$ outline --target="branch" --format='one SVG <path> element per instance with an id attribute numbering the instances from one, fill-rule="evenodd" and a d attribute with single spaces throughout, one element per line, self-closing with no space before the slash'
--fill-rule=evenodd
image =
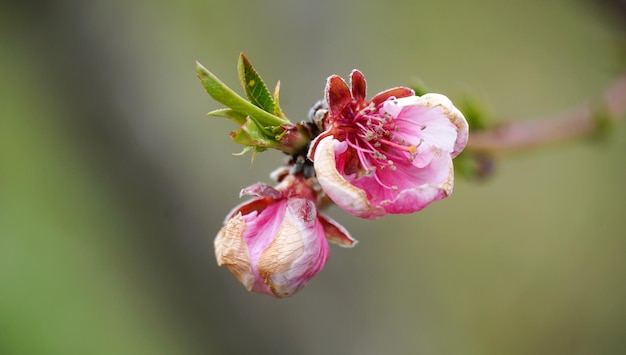
<path id="1" fill-rule="evenodd" d="M 588 102 L 567 111 L 529 121 L 520 121 L 507 123 L 494 128 L 471 133 L 466 147 L 468 151 L 491 154 L 500 154 L 543 146 L 549 144 L 571 140 L 592 135 L 597 131 L 603 119 L 611 123 L 617 123 L 623 120 L 626 113 L 626 73 L 624 73 L 607 89 L 598 101 Z"/>

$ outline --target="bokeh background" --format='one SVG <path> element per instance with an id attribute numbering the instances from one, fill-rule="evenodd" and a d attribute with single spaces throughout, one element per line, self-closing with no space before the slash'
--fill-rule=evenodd
<path id="1" fill-rule="evenodd" d="M 217 267 L 211 242 L 243 186 L 268 179 L 267 174 L 283 159 L 278 152 L 263 153 L 252 164 L 249 156 L 233 157 L 242 148 L 229 141 L 232 122 L 204 116 L 208 111 L 222 107 L 206 94 L 195 75 L 194 60 L 198 60 L 233 88 L 237 88 L 236 59 L 244 51 L 270 85 L 281 79 L 283 109 L 294 122 L 303 119 L 312 103 L 321 98 L 326 77 L 359 68 L 367 77 L 370 94 L 420 78 L 434 90 L 458 98 L 468 94 L 481 99 L 498 121 L 528 119 L 563 110 L 598 95 L 624 67 L 625 16 L 619 2 L 561 1 L 336 1 L 274 0 L 268 1 L 164 0 L 11 1 L 0 4 L 0 354 L 623 354 L 626 350 L 626 126 L 614 127 L 605 140 L 568 143 L 497 160 L 494 176 L 481 183 L 458 180 L 454 195 L 417 214 L 363 222 L 333 207 L 327 212 L 346 226 L 361 243 L 353 250 L 334 247 L 326 268 L 296 297 L 280 300 L 247 292 L 226 269 Z"/>

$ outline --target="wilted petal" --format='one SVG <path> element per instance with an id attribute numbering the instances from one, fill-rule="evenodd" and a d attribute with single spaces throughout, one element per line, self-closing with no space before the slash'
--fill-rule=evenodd
<path id="1" fill-rule="evenodd" d="M 280 232 L 259 258 L 258 263 L 259 273 L 275 297 L 286 297 L 295 293 L 305 286 L 307 282 L 323 268 L 327 260 L 329 253 L 328 243 L 324 237 L 324 229 L 317 219 L 317 210 L 315 204 L 311 201 L 303 199 L 288 199 L 288 207 L 280 228 Z"/>
<path id="2" fill-rule="evenodd" d="M 256 196 L 261 197 L 267 197 L 273 199 L 278 199 L 282 197 L 282 192 L 278 190 L 271 186 L 264 183 L 256 183 L 241 190 L 240 197 L 246 195 Z"/>
<path id="3" fill-rule="evenodd" d="M 245 228 L 245 223 L 240 213 L 230 219 L 220 231 L 214 241 L 215 252 L 218 266 L 226 265 L 233 275 L 249 290 L 253 289 L 254 281 L 254 276 L 251 267 L 248 248 L 243 238 L 243 232 Z"/>

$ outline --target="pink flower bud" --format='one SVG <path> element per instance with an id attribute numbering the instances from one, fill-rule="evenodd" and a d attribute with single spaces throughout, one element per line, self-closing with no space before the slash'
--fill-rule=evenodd
<path id="1" fill-rule="evenodd" d="M 218 265 L 226 265 L 236 278 L 250 291 L 265 293 L 278 298 L 290 296 L 297 292 L 324 267 L 330 252 L 326 237 L 344 246 L 351 246 L 356 242 L 350 237 L 345 229 L 329 218 L 318 213 L 315 192 L 303 178 L 289 175 L 275 188 L 265 184 L 259 183 L 242 190 L 242 194 L 259 196 L 236 207 L 228 216 L 214 243 Z"/>
<path id="2" fill-rule="evenodd" d="M 432 202 L 452 194 L 454 177 L 452 159 L 462 151 L 468 139 L 468 124 L 460 111 L 454 107 L 447 97 L 437 94 L 428 94 L 418 97 L 408 88 L 395 88 L 376 94 L 370 102 L 365 101 L 366 85 L 363 75 L 355 69 L 351 75 L 351 88 L 338 76 L 330 76 L 326 88 L 326 99 L 330 112 L 325 123 L 325 131 L 314 140 L 309 151 L 309 158 L 314 161 L 314 168 L 320 184 L 328 196 L 339 206 L 355 216 L 372 219 L 381 217 L 389 213 L 410 213 L 421 210 Z"/>

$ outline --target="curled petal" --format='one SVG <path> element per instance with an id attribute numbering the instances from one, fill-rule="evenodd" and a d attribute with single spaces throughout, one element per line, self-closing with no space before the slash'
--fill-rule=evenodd
<path id="1" fill-rule="evenodd" d="M 398 87 L 389 89 L 379 93 L 372 98 L 370 102 L 375 106 L 377 106 L 387 100 L 391 97 L 400 98 L 414 96 L 414 92 L 412 89 L 405 87 Z"/>
<path id="2" fill-rule="evenodd" d="M 384 207 L 387 212 L 393 214 L 406 214 L 416 212 L 421 210 L 433 202 L 441 199 L 446 196 L 442 189 L 436 187 L 431 185 L 427 185 L 423 186 L 417 187 L 411 189 L 407 189 L 402 191 L 395 197 L 393 201 L 384 201 Z"/>
<path id="3" fill-rule="evenodd" d="M 373 207 L 370 203 L 366 192 L 347 181 L 338 171 L 336 166 L 335 149 L 336 142 L 332 136 L 327 136 L 318 141 L 314 155 L 314 166 L 318 181 L 328 196 L 339 206 L 343 209 L 352 214 L 364 218 L 373 219 L 381 217 L 386 213 L 381 207 Z"/>

